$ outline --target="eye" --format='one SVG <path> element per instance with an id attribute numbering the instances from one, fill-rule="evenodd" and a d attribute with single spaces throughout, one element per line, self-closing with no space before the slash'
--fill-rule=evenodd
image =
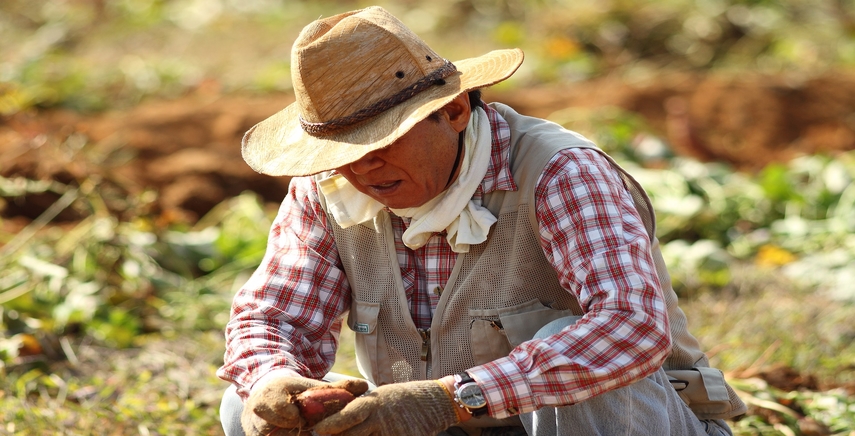
<path id="1" fill-rule="evenodd" d="M 395 74 L 396 77 L 400 79 L 404 78 L 405 77 L 405 73 L 402 71 L 397 71 Z"/>
<path id="2" fill-rule="evenodd" d="M 424 56 L 426 57 L 426 60 L 430 62 L 431 60 L 432 62 L 432 57 L 428 55 Z"/>

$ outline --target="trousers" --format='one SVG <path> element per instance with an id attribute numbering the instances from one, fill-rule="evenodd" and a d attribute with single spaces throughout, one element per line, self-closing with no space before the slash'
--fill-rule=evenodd
<path id="1" fill-rule="evenodd" d="M 548 407 L 520 415 L 524 428 L 511 428 L 507 427 L 477 430 L 478 434 L 467 433 L 460 428 L 452 428 L 442 432 L 436 436 L 614 436 L 732 436 L 731 430 L 723 420 L 698 420 L 673 389 L 664 372 L 661 368 L 655 373 L 631 385 L 610 391 L 574 405 L 559 407 Z M 233 385 L 225 391 L 220 409 L 220 418 L 226 436 L 245 436 L 240 424 L 240 416 L 243 409 L 243 404 Z M 328 381 L 339 378 L 337 374 L 329 374 Z"/>
<path id="2" fill-rule="evenodd" d="M 697 435 L 728 436 L 733 435 L 724 420 L 699 420 L 689 408 L 679 397 L 671 385 L 663 369 L 660 368 L 657 372 L 633 384 L 597 396 L 574 405 L 554 408 L 549 407 L 521 415 L 521 420 L 529 436 L 605 436 L 620 435 L 693 436 Z"/>

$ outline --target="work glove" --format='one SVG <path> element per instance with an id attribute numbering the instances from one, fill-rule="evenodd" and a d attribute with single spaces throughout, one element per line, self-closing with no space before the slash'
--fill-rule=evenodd
<path id="1" fill-rule="evenodd" d="M 304 377 L 281 377 L 270 381 L 260 389 L 252 391 L 245 403 L 241 418 L 241 426 L 247 436 L 303 436 L 312 434 L 306 421 L 301 417 L 299 407 L 294 403 L 293 398 L 308 389 L 321 386 L 340 387 L 346 389 L 356 396 L 363 394 L 369 388 L 365 380 L 344 380 L 333 383 L 328 383 Z"/>
<path id="2" fill-rule="evenodd" d="M 456 405 L 446 390 L 435 380 L 391 384 L 381 386 L 366 395 L 355 399 L 337 413 L 326 418 L 318 423 L 313 429 L 320 434 L 332 434 L 344 436 L 433 436 L 459 422 Z"/>

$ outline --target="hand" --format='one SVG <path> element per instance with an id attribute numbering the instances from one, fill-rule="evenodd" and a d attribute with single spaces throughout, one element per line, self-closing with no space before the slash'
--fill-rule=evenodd
<path id="1" fill-rule="evenodd" d="M 295 397 L 308 389 L 321 386 L 340 387 L 346 389 L 355 395 L 360 395 L 367 390 L 367 383 L 363 380 L 345 380 L 332 384 L 312 379 L 300 377 L 282 377 L 270 381 L 260 389 L 252 391 L 244 406 L 241 418 L 241 424 L 246 436 L 287 436 L 310 435 L 309 426 L 300 413 L 300 409 L 294 401 Z"/>
<path id="2" fill-rule="evenodd" d="M 318 423 L 313 429 L 320 434 L 333 434 L 345 436 L 434 436 L 438 433 L 459 422 L 457 407 L 445 389 L 434 380 L 427 380 L 385 385 L 377 388 L 368 394 L 354 400 L 339 412 L 326 418 Z"/>

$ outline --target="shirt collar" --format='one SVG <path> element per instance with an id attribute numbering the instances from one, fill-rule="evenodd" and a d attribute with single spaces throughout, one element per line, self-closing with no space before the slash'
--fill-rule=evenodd
<path id="1" fill-rule="evenodd" d="M 514 181 L 510 169 L 510 144 L 511 134 L 509 125 L 505 119 L 495 110 L 488 105 L 484 105 L 484 109 L 490 122 L 492 138 L 491 159 L 485 176 L 479 187 L 480 192 L 476 192 L 476 196 L 480 193 L 481 195 L 490 193 L 498 190 L 513 191 L 517 190 L 517 186 Z"/>

